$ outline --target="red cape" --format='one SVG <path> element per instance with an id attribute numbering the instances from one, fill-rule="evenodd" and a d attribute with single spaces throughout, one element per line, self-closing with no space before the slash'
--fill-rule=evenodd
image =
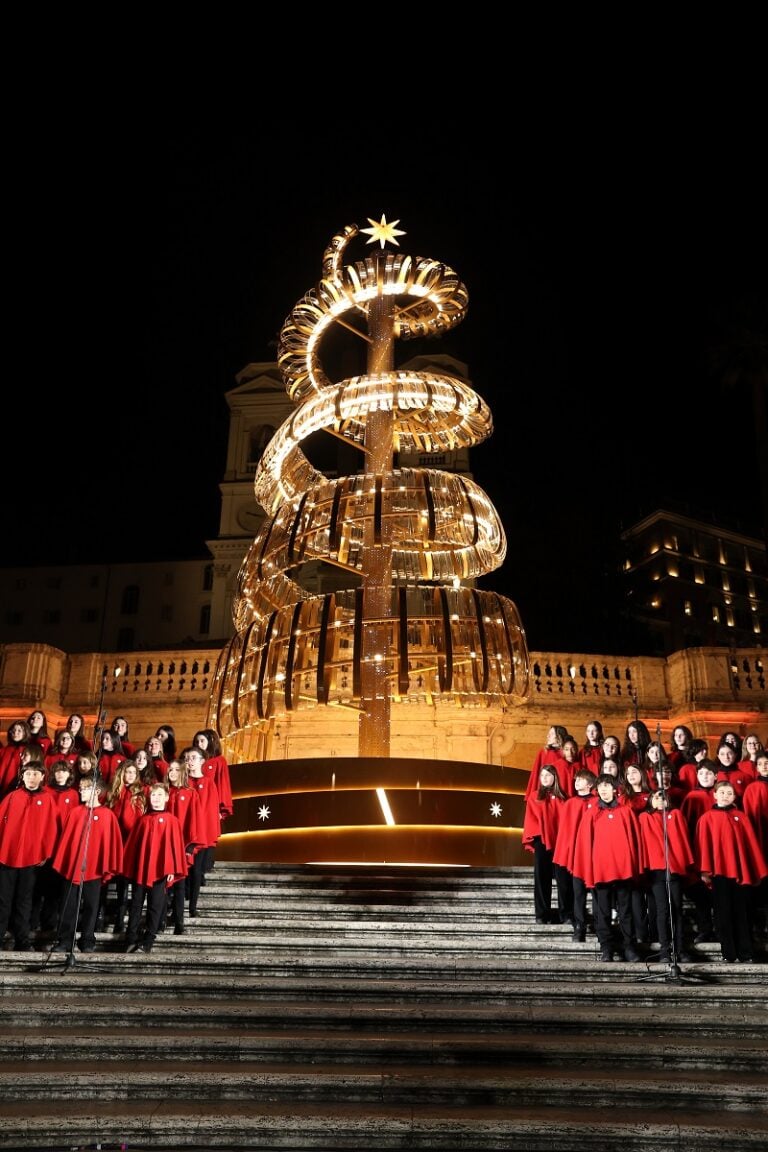
<path id="1" fill-rule="evenodd" d="M 167 810 L 159 812 L 150 810 L 134 825 L 124 846 L 123 873 L 128 879 L 149 888 L 163 877 L 174 876 L 172 884 L 184 878 L 188 872 L 181 827 L 178 818 Z"/>
<path id="2" fill-rule="evenodd" d="M 526 804 L 523 827 L 522 844 L 529 851 L 534 852 L 533 837 L 540 837 L 545 848 L 554 851 L 562 808 L 565 802 L 557 797 L 550 795 L 541 800 L 533 793 L 528 799 Z"/>
<path id="3" fill-rule="evenodd" d="M 89 824 L 89 805 L 81 802 L 78 807 L 72 809 L 62 831 L 51 863 L 53 868 L 67 880 L 77 884 L 82 880 L 86 881 L 98 879 L 104 884 L 113 877 L 122 873 L 123 861 L 123 846 L 119 826 L 114 814 L 109 808 L 99 806 L 92 808 L 92 817 Z"/>
<path id="4" fill-rule="evenodd" d="M 217 789 L 221 814 L 225 817 L 233 815 L 233 801 L 231 787 L 231 781 L 228 763 L 223 754 L 206 760 L 203 765 L 203 773 L 212 777 Z"/>
<path id="5" fill-rule="evenodd" d="M 181 826 L 183 839 L 185 846 L 190 845 L 203 846 L 203 834 L 199 827 L 199 818 L 200 812 L 198 794 L 192 787 L 181 787 L 170 785 L 168 810 L 178 818 Z"/>
<path id="6" fill-rule="evenodd" d="M 762 847 L 764 855 L 768 861 L 768 778 L 759 777 L 747 786 L 742 797 L 743 811 L 749 816 Z"/>
<path id="7" fill-rule="evenodd" d="M 221 821 L 218 792 L 212 776 L 204 775 L 200 777 L 189 777 L 189 787 L 193 789 L 197 795 L 199 803 L 198 814 L 198 831 L 204 847 L 214 847 L 221 834 Z"/>
<path id="8" fill-rule="evenodd" d="M 31 793 L 21 786 L 7 795 L 0 803 L 0 863 L 10 867 L 19 868 L 39 865 L 51 857 L 55 847 L 59 829 L 56 803 L 44 788 Z"/>
<path id="9" fill-rule="evenodd" d="M 694 849 L 697 867 L 700 872 L 729 878 L 746 885 L 757 885 L 768 873 L 768 867 L 755 831 L 749 816 L 735 806 L 727 808 L 714 808 L 701 816 L 697 823 Z"/>
<path id="10" fill-rule="evenodd" d="M 573 872 L 573 860 L 577 833 L 580 822 L 587 811 L 597 804 L 598 800 L 595 794 L 591 793 L 585 797 L 576 795 L 565 801 L 560 812 L 559 824 L 553 859 L 553 863 L 566 868 L 569 872 Z"/>
<path id="11" fill-rule="evenodd" d="M 671 809 L 662 814 L 660 810 L 646 811 L 639 815 L 639 825 L 643 854 L 644 869 L 665 870 L 666 866 L 664 825 L 662 815 L 666 816 L 666 838 L 670 872 L 679 875 L 684 875 L 693 873 L 694 858 L 686 821 L 679 809 Z"/>
<path id="12" fill-rule="evenodd" d="M 635 879 L 639 878 L 642 868 L 642 857 L 637 816 L 630 807 L 619 804 L 615 807 L 601 807 L 599 803 L 588 809 L 580 823 L 577 834 L 573 865 L 573 875 L 582 879 L 588 888 L 593 888 L 595 884 Z"/>

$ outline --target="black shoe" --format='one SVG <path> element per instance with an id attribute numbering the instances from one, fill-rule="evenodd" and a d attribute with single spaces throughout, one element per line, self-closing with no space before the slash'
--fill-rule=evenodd
<path id="1" fill-rule="evenodd" d="M 572 933 L 572 942 L 583 943 L 586 941 L 586 934 L 584 929 L 577 930 Z"/>
<path id="2" fill-rule="evenodd" d="M 188 909 L 188 917 L 192 918 L 196 918 L 198 917 L 198 913 L 196 909 Z"/>
<path id="3" fill-rule="evenodd" d="M 535 921 L 538 924 L 546 924 L 548 921 L 543 917 L 536 916 Z"/>
<path id="4" fill-rule="evenodd" d="M 138 952 L 140 948 L 140 944 L 137 942 L 126 942 L 124 949 L 126 953 L 134 953 Z"/>
<path id="5" fill-rule="evenodd" d="M 16 942 L 14 946 L 14 951 L 23 952 L 31 952 L 36 950 L 33 944 L 28 941 L 24 942 Z"/>
<path id="6" fill-rule="evenodd" d="M 174 928 L 174 935 L 182 935 L 186 934 L 186 930 L 185 926 L 177 924 Z"/>
<path id="7" fill-rule="evenodd" d="M 716 939 L 715 933 L 711 930 L 704 930 L 694 937 L 694 944 L 699 944 L 709 942 L 714 942 Z"/>
<path id="8" fill-rule="evenodd" d="M 726 957 L 727 956 L 722 956 L 722 958 L 721 958 L 723 962 L 731 964 L 736 963 L 736 958 Z"/>
<path id="9" fill-rule="evenodd" d="M 627 946 L 624 951 L 624 959 L 628 962 L 634 963 L 641 961 L 641 954 L 632 946 Z"/>
<path id="10" fill-rule="evenodd" d="M 71 950 L 70 945 L 62 941 L 58 941 L 50 950 L 52 952 L 61 953 L 70 952 Z"/>
<path id="11" fill-rule="evenodd" d="M 679 953 L 678 958 L 679 962 L 689 964 L 698 962 L 695 955 L 686 951 L 682 951 L 684 952 Z"/>
<path id="12" fill-rule="evenodd" d="M 611 948 L 606 946 L 602 946 L 599 958 L 599 962 L 613 962 L 613 954 Z"/>
<path id="13" fill-rule="evenodd" d="M 96 944 L 87 944 L 79 943 L 78 946 L 80 952 L 85 953 L 92 953 L 96 951 Z"/>
<path id="14" fill-rule="evenodd" d="M 153 948 L 153 941 L 145 940 L 140 947 L 143 952 L 147 954 L 151 953 Z"/>

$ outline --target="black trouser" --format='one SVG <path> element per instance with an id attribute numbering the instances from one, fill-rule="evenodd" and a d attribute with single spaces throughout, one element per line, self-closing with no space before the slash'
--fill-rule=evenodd
<path id="1" fill-rule="evenodd" d="M 633 884 L 629 880 L 595 884 L 593 896 L 597 937 L 601 946 L 609 946 L 612 941 L 612 911 L 615 903 L 619 927 L 624 945 L 634 944 L 632 911 L 631 904 Z"/>
<path id="2" fill-rule="evenodd" d="M 0 943 L 10 925 L 16 947 L 22 947 L 30 943 L 31 929 L 30 925 L 35 884 L 38 867 L 32 866 L 17 868 L 0 863 Z"/>
<path id="3" fill-rule="evenodd" d="M 540 837 L 533 838 L 534 854 L 534 906 L 536 918 L 549 922 L 551 914 L 551 901 L 554 870 L 552 861 L 553 853 L 545 847 Z"/>
<path id="4" fill-rule="evenodd" d="M 713 932 L 713 898 L 712 891 L 699 879 L 685 888 L 685 896 L 694 906 L 696 914 L 696 923 L 699 934 Z"/>
<path id="5" fill-rule="evenodd" d="M 575 926 L 582 927 L 586 926 L 587 914 L 587 894 L 588 890 L 583 880 L 580 878 L 572 876 L 573 898 L 573 917 Z"/>
<path id="6" fill-rule="evenodd" d="M 195 854 L 187 878 L 187 885 L 189 909 L 190 915 L 195 915 L 197 911 L 197 907 L 203 876 L 205 860 L 205 849 L 199 849 Z"/>
<path id="7" fill-rule="evenodd" d="M 667 874 L 665 869 L 650 869 L 651 889 L 654 900 L 656 919 L 656 928 L 661 952 L 668 952 L 673 938 L 676 953 L 683 951 L 683 910 L 682 905 L 683 877 L 678 874 L 669 873 L 669 895 L 667 891 Z M 670 904 L 672 921 L 670 931 Z"/>
<path id="8" fill-rule="evenodd" d="M 64 880 L 58 938 L 72 951 L 79 919 L 80 929 L 80 943 L 83 948 L 95 946 L 95 927 L 99 910 L 102 892 L 102 883 L 100 878 L 84 881 L 81 885 L 69 884 Z"/>
<path id="9" fill-rule="evenodd" d="M 36 870 L 32 909 L 31 914 L 31 924 L 34 929 L 39 928 L 45 931 L 53 930 L 57 927 L 59 916 L 60 886 L 60 876 L 52 869 L 50 862 L 46 862 Z"/>
<path id="10" fill-rule="evenodd" d="M 185 888 L 185 881 L 181 880 L 173 885 L 169 891 L 167 903 L 168 911 L 172 911 L 174 923 L 176 927 L 180 928 L 184 926 Z"/>
<path id="11" fill-rule="evenodd" d="M 714 875 L 712 881 L 714 922 L 720 941 L 722 955 L 727 960 L 746 960 L 752 957 L 753 950 L 750 919 L 750 903 L 753 889 L 730 878 Z"/>
<path id="12" fill-rule="evenodd" d="M 151 886 L 145 886 L 133 882 L 129 916 L 126 934 L 126 944 L 135 944 L 138 939 L 138 931 L 145 899 L 147 903 L 147 909 L 144 939 L 153 942 L 157 935 L 166 904 L 166 879 L 164 875 Z"/>

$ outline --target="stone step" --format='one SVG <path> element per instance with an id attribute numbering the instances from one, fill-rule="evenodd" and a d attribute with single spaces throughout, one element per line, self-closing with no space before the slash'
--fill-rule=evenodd
<path id="1" fill-rule="evenodd" d="M 0 1074 L 0 1100 L 23 1094 L 27 1102 L 69 1100 L 74 1094 L 101 1100 L 134 1098 L 147 1102 L 189 1098 L 251 1102 L 256 1094 L 262 1103 L 276 1103 L 288 1099 L 306 1103 L 333 1102 L 416 1105 L 427 1099 L 431 1106 L 472 1107 L 491 1100 L 496 1107 L 542 1106 L 553 1099 L 566 1108 L 576 1105 L 587 1093 L 592 1107 L 605 1108 L 620 1099 L 624 1105 L 637 1107 L 652 1098 L 656 1106 L 670 1110 L 696 1108 L 699 1113 L 722 1112 L 722 1097 L 727 1093 L 729 1113 L 743 1111 L 768 1118 L 764 1075 L 734 1068 L 729 1076 L 718 1073 L 718 1092 L 701 1093 L 701 1064 L 684 1073 L 667 1068 L 647 1070 L 638 1080 L 636 1069 L 610 1066 L 567 1071 L 547 1065 L 545 1077 L 538 1069 L 502 1063 L 490 1066 L 447 1061 L 426 1067 L 402 1061 L 395 1066 L 342 1064 L 326 1061 L 299 1066 L 277 1062 L 194 1060 L 180 1070 L 177 1050 L 175 1062 L 143 1060 L 132 1067 L 118 1061 L 41 1060 L 4 1062 Z"/>
<path id="2" fill-rule="evenodd" d="M 180 1149 L 207 1150 L 259 1149 L 263 1152 L 291 1152 L 314 1149 L 330 1152 L 368 1147 L 385 1152 L 391 1149 L 431 1149 L 447 1152 L 474 1149 L 490 1152 L 567 1152 L 570 1148 L 594 1152 L 745 1152 L 764 1149 L 768 1140 L 768 1120 L 764 1115 L 726 1112 L 702 1114 L 649 1107 L 647 1101 L 636 1107 L 612 1100 L 602 1108 L 587 1097 L 570 1109 L 555 1105 L 498 1106 L 488 1100 L 475 1107 L 437 1107 L 421 1102 L 414 1105 L 358 1104 L 342 1101 L 326 1105 L 241 1101 L 102 1101 L 97 1097 L 56 1102 L 55 1117 L 38 1107 L 33 1113 L 22 1105 L 0 1102 L 0 1122 L 5 1147 L 52 1152 L 53 1147 L 103 1150 L 127 1147 L 132 1152 Z"/>
<path id="3" fill-rule="evenodd" d="M 266 1014 L 255 1027 L 244 1017 L 218 1014 L 215 1020 L 194 1012 L 196 1028 L 179 1026 L 179 1005 L 158 1012 L 157 1005 L 150 1019 L 144 1014 L 121 1013 L 123 1024 L 119 1034 L 98 1035 L 99 1066 L 112 1062 L 123 1064 L 125 1060 L 170 1064 L 176 1075 L 180 1049 L 188 1053 L 189 1074 L 196 1075 L 201 1063 L 226 1062 L 231 1065 L 269 1063 L 321 1065 L 331 1060 L 340 1065 L 392 1064 L 430 1067 L 471 1065 L 500 1067 L 553 1068 L 567 1060 L 574 1067 L 609 1070 L 617 1068 L 716 1074 L 722 1085 L 746 1072 L 760 1074 L 765 1066 L 766 1029 L 751 1038 L 732 1036 L 736 1021 L 722 1022 L 719 1028 L 686 1035 L 667 1018 L 657 1018 L 637 1033 L 625 1028 L 622 1033 L 611 1021 L 598 1038 L 573 1030 L 566 1038 L 553 1020 L 548 1026 L 523 1028 L 511 1020 L 491 1028 L 482 1016 L 475 1016 L 472 1030 L 451 1027 L 444 1021 L 430 1023 L 391 1019 L 384 1027 L 379 1020 L 346 1019 L 325 1012 L 308 1026 L 300 1009 L 286 1010 L 282 1021 Z M 93 1051 L 95 1029 L 111 1026 L 103 1013 L 99 1022 L 84 1009 L 68 1018 L 63 1012 L 37 1036 L 24 1027 L 5 1027 L 0 1034 L 1 1075 L 10 1077 L 33 1062 L 35 1071 L 45 1072 L 56 1064 L 70 1071 L 84 1068 Z M 710 1042 L 718 1035 L 716 1052 Z"/>
<path id="4" fill-rule="evenodd" d="M 533 979 L 519 979 L 515 973 L 500 981 L 459 978 L 454 980 L 359 978 L 339 971 L 338 975 L 278 978 L 226 961 L 195 967 L 169 990 L 167 960 L 150 965 L 146 956 L 137 971 L 126 965 L 127 958 L 98 957 L 101 962 L 72 973 L 50 973 L 43 982 L 27 968 L 0 966 L 0 1020 L 11 1026 L 21 1012 L 26 1020 L 37 1004 L 44 1010 L 46 1024 L 59 1012 L 69 1012 L 73 1006 L 109 1016 L 116 1007 L 122 1021 L 130 1012 L 153 1019 L 156 1012 L 192 1005 L 203 1023 L 206 1007 L 213 1015 L 252 1016 L 262 1013 L 305 1012 L 307 1020 L 329 1011 L 337 1022 L 339 1006 L 350 1020 L 367 1017 L 382 1024 L 407 1012 L 415 1020 L 480 1021 L 485 1029 L 524 1019 L 561 1022 L 565 1029 L 573 1017 L 578 1028 L 613 1025 L 642 1033 L 648 1021 L 673 1014 L 674 1027 L 697 1029 L 724 1026 L 762 1032 L 768 1025 L 765 979 L 751 985 L 735 979 L 727 983 L 680 984 L 676 982 L 620 982 L 614 978 L 595 983 L 587 970 L 581 970 L 575 980 L 572 970 L 561 978 L 542 980 L 540 968 Z M 142 998 L 136 1003 L 135 976 L 141 980 Z M 629 994 L 633 1012 L 625 1013 Z"/>
<path id="5" fill-rule="evenodd" d="M 151 953 L 125 954 L 122 938 L 103 932 L 94 954 L 0 953 L 0 1147 L 34 1149 L 116 1147 L 269 1149 L 483 1149 L 675 1152 L 764 1148 L 768 1131 L 764 1087 L 764 1055 L 768 1033 L 764 948 L 754 964 L 723 965 L 717 943 L 697 947 L 697 961 L 673 972 L 657 963 L 599 963 L 594 936 L 574 945 L 568 926 L 534 924 L 531 872 L 353 871 L 218 863 L 201 894 L 199 916 L 188 919 L 186 935 L 160 934 Z"/>

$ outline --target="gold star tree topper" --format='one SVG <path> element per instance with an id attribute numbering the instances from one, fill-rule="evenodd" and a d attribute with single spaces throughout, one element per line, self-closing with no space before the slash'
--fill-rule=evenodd
<path id="1" fill-rule="evenodd" d="M 396 228 L 399 223 L 399 219 L 387 224 L 385 213 L 382 215 L 381 220 L 377 222 L 371 218 L 368 218 L 371 228 L 361 228 L 361 233 L 370 234 L 370 239 L 366 242 L 369 244 L 374 243 L 378 240 L 382 249 L 388 241 L 399 247 L 399 243 L 396 237 L 405 235 L 405 232 Z"/>

